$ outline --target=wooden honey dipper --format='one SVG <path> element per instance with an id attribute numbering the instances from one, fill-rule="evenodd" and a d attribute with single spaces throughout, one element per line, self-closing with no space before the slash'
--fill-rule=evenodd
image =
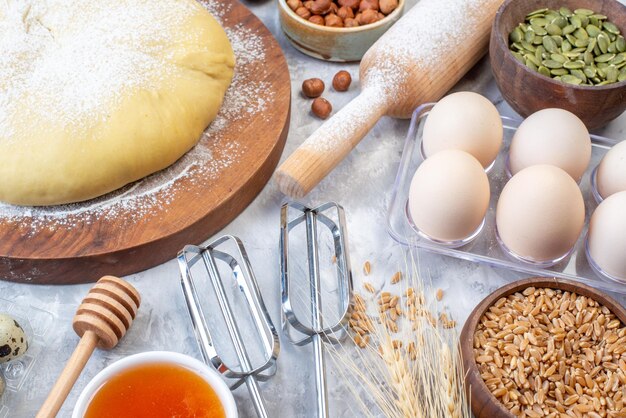
<path id="1" fill-rule="evenodd" d="M 297 199 L 303 197 L 340 163 L 378 121 L 384 115 L 401 118 L 409 118 L 416 107 L 425 103 L 439 100 L 486 52 L 492 23 L 497 10 L 504 0 L 421 0 L 367 51 L 360 65 L 361 94 L 325 123 L 298 148 L 278 169 L 275 176 L 276 183 L 284 194 Z"/>
<path id="2" fill-rule="evenodd" d="M 81 338 L 76 348 L 38 413 L 36 418 L 51 418 L 56 416 L 88 360 L 96 347 L 104 349 L 112 349 L 125 334 L 135 317 L 140 304 L 140 296 L 136 289 L 129 283 L 119 278 L 111 276 L 103 276 L 94 286 L 83 300 L 73 319 L 73 329 Z"/>

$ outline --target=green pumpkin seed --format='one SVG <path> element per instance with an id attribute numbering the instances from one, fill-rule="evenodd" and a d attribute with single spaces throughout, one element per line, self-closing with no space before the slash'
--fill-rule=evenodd
<path id="1" fill-rule="evenodd" d="M 583 72 L 587 78 L 592 78 L 596 76 L 596 70 L 595 68 L 590 66 L 586 66 L 583 70 Z"/>
<path id="2" fill-rule="evenodd" d="M 569 74 L 566 74 L 561 76 L 561 81 L 569 84 L 580 85 L 582 82 L 582 80 L 574 76 Z"/>
<path id="3" fill-rule="evenodd" d="M 551 75 L 550 70 L 546 67 L 542 65 L 538 68 L 538 72 L 543 75 L 547 77 L 550 77 Z"/>
<path id="4" fill-rule="evenodd" d="M 619 70 L 614 66 L 609 66 L 606 71 L 606 80 L 612 83 L 616 82 L 619 75 Z"/>
<path id="5" fill-rule="evenodd" d="M 608 52 L 608 48 L 610 44 L 609 38 L 603 33 L 602 33 L 598 35 L 597 40 L 597 45 L 600 50 L 603 54 Z"/>
<path id="6" fill-rule="evenodd" d="M 595 85 L 598 86 L 602 86 L 607 85 L 612 83 L 607 80 L 606 80 L 601 82 Z"/>
<path id="7" fill-rule="evenodd" d="M 613 59 L 614 59 L 616 55 L 607 53 L 608 54 L 604 54 L 597 57 L 595 57 L 595 62 L 600 63 L 607 63 Z"/>
<path id="8" fill-rule="evenodd" d="M 608 21 L 608 17 L 585 8 L 577 9 L 573 12 L 564 6 L 557 11 L 546 8 L 538 9 L 528 14 L 525 20 L 512 30 L 509 36 L 509 47 L 515 59 L 530 69 L 542 75 L 571 84 L 582 85 L 605 85 L 626 78 L 626 41 L 614 24 Z"/>
<path id="9" fill-rule="evenodd" d="M 551 60 L 543 60 L 542 63 L 544 66 L 550 69 L 556 69 L 563 68 L 563 63 L 557 61 Z"/>
<path id="10" fill-rule="evenodd" d="M 590 16 L 595 14 L 595 12 L 591 10 L 584 8 L 578 8 L 580 9 L 575 9 L 574 12 L 575 14 L 580 15 Z"/>
<path id="11" fill-rule="evenodd" d="M 541 36 L 543 36 L 547 35 L 548 32 L 547 31 L 544 27 L 536 25 L 531 25 L 530 27 L 534 34 Z"/>
<path id="12" fill-rule="evenodd" d="M 555 40 L 552 37 L 548 36 L 544 36 L 546 37 L 543 37 L 543 45 L 546 51 L 550 52 L 551 53 L 557 53 L 558 51 L 558 47 Z"/>
<path id="13" fill-rule="evenodd" d="M 529 20 L 529 22 L 532 26 L 537 25 L 535 26 L 545 27 L 549 22 L 546 18 L 542 17 L 534 17 Z"/>
<path id="14" fill-rule="evenodd" d="M 580 69 L 584 68 L 585 64 L 583 61 L 570 61 L 563 63 L 563 67 L 567 69 Z"/>
<path id="15" fill-rule="evenodd" d="M 586 52 L 593 52 L 597 44 L 597 40 L 596 38 L 592 38 L 589 43 L 589 44 L 586 49 Z"/>
<path id="16" fill-rule="evenodd" d="M 581 28 L 577 28 L 573 34 L 577 39 L 582 40 L 586 40 L 590 37 L 589 36 L 585 29 Z"/>
<path id="17" fill-rule="evenodd" d="M 561 76 L 567 74 L 568 74 L 568 70 L 561 68 L 557 68 L 559 69 L 551 69 L 550 71 L 552 75 Z"/>
<path id="18" fill-rule="evenodd" d="M 588 82 L 587 81 L 587 78 L 582 70 L 576 69 L 574 69 L 569 72 L 572 74 L 572 75 L 578 78 L 584 83 Z"/>
<path id="19" fill-rule="evenodd" d="M 592 24 L 589 24 L 585 29 L 588 35 L 589 36 L 594 38 L 598 36 L 601 32 L 600 28 Z"/>
<path id="20" fill-rule="evenodd" d="M 537 49 L 533 46 L 533 45 L 525 41 L 522 41 L 521 44 L 525 50 L 533 52 Z"/>
<path id="21" fill-rule="evenodd" d="M 604 22 L 603 24 L 603 28 L 610 33 L 615 35 L 619 35 L 621 33 L 620 32 L 616 25 L 610 22 Z"/>
<path id="22" fill-rule="evenodd" d="M 610 61 L 609 62 L 610 65 L 614 65 L 617 66 L 621 64 L 626 62 L 626 54 L 624 53 L 617 55 L 615 58 Z"/>
<path id="23" fill-rule="evenodd" d="M 535 10 L 526 15 L 527 20 L 528 19 L 533 16 L 537 14 L 543 14 L 549 10 L 548 8 L 542 8 Z"/>
<path id="24" fill-rule="evenodd" d="M 533 54 L 525 54 L 524 57 L 527 63 L 528 61 L 532 62 L 535 66 L 537 69 L 541 64 L 540 60 L 538 60 Z"/>
<path id="25" fill-rule="evenodd" d="M 577 47 L 587 47 L 590 41 L 589 42 L 589 38 L 585 39 L 577 39 L 574 44 Z"/>
<path id="26" fill-rule="evenodd" d="M 560 35 L 562 34 L 562 30 L 561 29 L 558 25 L 551 23 L 544 27 L 548 34 L 553 35 Z"/>

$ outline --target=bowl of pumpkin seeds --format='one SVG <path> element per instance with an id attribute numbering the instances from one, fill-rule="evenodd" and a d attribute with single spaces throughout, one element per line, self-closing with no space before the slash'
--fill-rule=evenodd
<path id="1" fill-rule="evenodd" d="M 519 113 L 525 117 L 543 108 L 556 107 L 563 108 L 577 114 L 590 130 L 601 127 L 624 112 L 626 106 L 626 6 L 617 0 L 506 0 L 497 13 L 491 35 L 490 49 L 491 63 L 496 81 L 505 99 Z"/>

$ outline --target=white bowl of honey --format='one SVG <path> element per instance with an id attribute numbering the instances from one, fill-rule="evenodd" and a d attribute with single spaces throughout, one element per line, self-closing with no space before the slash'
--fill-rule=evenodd
<path id="1" fill-rule="evenodd" d="M 202 362 L 183 354 L 173 352 L 155 351 L 137 354 L 127 357 L 112 364 L 101 371 L 89 382 L 80 395 L 73 411 L 72 418 L 148 418 L 173 417 L 238 418 L 235 401 L 228 387 L 216 371 Z"/>

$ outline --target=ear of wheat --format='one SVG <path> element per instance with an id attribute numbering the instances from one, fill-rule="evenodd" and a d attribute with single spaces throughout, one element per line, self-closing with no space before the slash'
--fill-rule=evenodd
<path id="1" fill-rule="evenodd" d="M 426 301 L 424 283 L 419 277 L 416 262 L 412 261 L 407 269 L 406 280 L 400 280 L 400 273 L 395 273 L 390 281 L 389 291 L 377 291 L 370 285 L 363 286 L 369 291 L 369 299 L 361 295 L 355 295 L 355 303 L 350 322 L 351 334 L 357 349 L 348 343 L 338 346 L 328 346 L 336 371 L 347 384 L 363 416 L 384 416 L 390 418 L 452 418 L 471 417 L 469 403 L 466 394 L 462 363 L 458 346 L 459 341 L 455 323 L 447 318 L 445 313 L 434 315 Z M 439 291 L 436 299 L 442 299 Z M 371 313 L 375 306 L 376 313 Z"/>

